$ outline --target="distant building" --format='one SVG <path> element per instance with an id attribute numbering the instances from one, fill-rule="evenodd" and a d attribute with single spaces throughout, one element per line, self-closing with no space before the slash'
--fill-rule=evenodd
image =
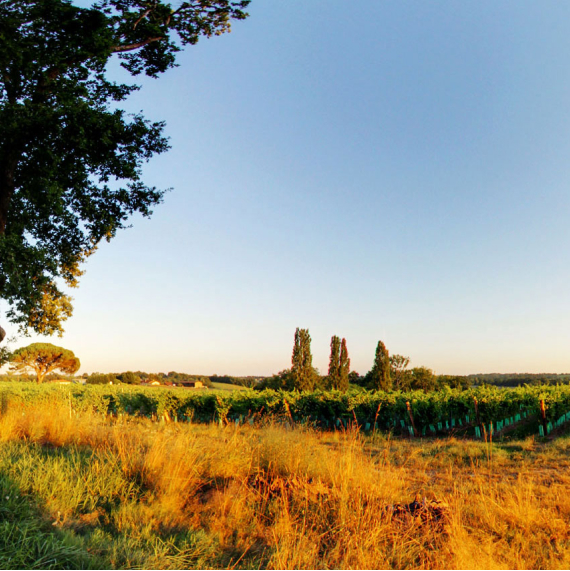
<path id="1" fill-rule="evenodd" d="M 186 388 L 197 388 L 195 389 L 201 388 L 205 388 L 205 387 L 202 381 L 180 381 L 179 385 Z"/>

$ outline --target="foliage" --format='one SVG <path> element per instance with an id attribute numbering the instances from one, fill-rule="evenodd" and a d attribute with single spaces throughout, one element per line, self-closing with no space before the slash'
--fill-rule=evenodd
<path id="1" fill-rule="evenodd" d="M 0 367 L 1 367 L 9 362 L 11 358 L 11 353 L 10 349 L 6 346 L 2 346 L 1 348 L 0 346 Z"/>
<path id="2" fill-rule="evenodd" d="M 114 374 L 102 374 L 96 373 L 91 375 L 86 378 L 86 383 L 89 384 L 105 384 L 105 385 L 118 383 L 119 381 Z"/>
<path id="3" fill-rule="evenodd" d="M 331 338 L 330 349 L 329 368 L 328 366 L 327 388 L 338 389 L 340 385 L 340 344 L 341 342 L 339 337 L 335 335 Z"/>
<path id="4" fill-rule="evenodd" d="M 350 361 L 348 354 L 346 343 L 346 339 L 341 339 L 337 336 L 332 336 L 330 345 L 331 349 L 329 363 L 328 375 L 326 381 L 326 385 L 329 389 L 345 391 L 348 389 L 349 379 Z"/>
<path id="5" fill-rule="evenodd" d="M 407 368 L 410 362 L 410 358 L 397 354 L 389 356 L 390 362 L 390 374 L 392 381 L 393 389 L 405 390 L 410 388 L 410 372 Z"/>
<path id="6" fill-rule="evenodd" d="M 566 384 L 570 383 L 570 373 L 561 374 L 541 373 L 536 374 L 526 373 L 514 373 L 506 374 L 492 373 L 490 374 L 473 374 L 462 377 L 467 384 L 482 385 L 487 384 L 495 386 L 510 387 L 522 386 L 526 384 L 544 385 L 547 384 Z"/>
<path id="7" fill-rule="evenodd" d="M 437 375 L 437 379 L 436 377 L 438 387 L 445 387 L 467 389 L 471 384 L 469 378 L 465 376 L 455 375 Z"/>
<path id="8" fill-rule="evenodd" d="M 254 389 L 259 391 L 267 389 L 278 390 L 284 390 L 288 391 L 293 390 L 294 386 L 293 377 L 291 369 L 285 369 L 270 377 L 266 377 L 257 384 Z"/>
<path id="9" fill-rule="evenodd" d="M 350 361 L 348 354 L 347 345 L 344 337 L 341 342 L 340 358 L 339 365 L 339 373 L 340 381 L 338 389 L 344 392 L 344 391 L 348 390 L 349 383 Z"/>
<path id="10" fill-rule="evenodd" d="M 221 419 L 234 421 L 266 417 L 280 419 L 290 418 L 296 422 L 310 422 L 320 428 L 333 428 L 339 419 L 345 426 L 356 419 L 361 427 L 376 422 L 378 430 L 387 431 L 398 429 L 401 420 L 408 423 L 407 401 L 410 404 L 418 430 L 456 419 L 475 419 L 474 399 L 476 398 L 481 421 L 486 424 L 519 414 L 523 409 L 538 415 L 540 399 L 545 401 L 548 421 L 553 421 L 570 410 L 570 386 L 531 386 L 508 389 L 488 387 L 473 388 L 466 390 L 447 388 L 441 391 L 425 392 L 421 390 L 405 392 L 361 391 L 351 389 L 346 392 L 335 391 L 293 392 L 282 390 L 190 391 L 166 387 L 147 387 L 128 385 L 38 385 L 34 383 L 5 382 L 0 384 L 0 401 L 9 403 L 56 402 L 70 403 L 74 411 L 97 410 L 102 413 L 148 416 L 168 414 L 170 418 L 207 423 Z"/>
<path id="11" fill-rule="evenodd" d="M 308 329 L 304 329 L 296 328 L 295 335 L 294 346 L 292 356 L 292 364 L 291 371 L 294 389 L 302 391 L 305 390 L 313 390 L 319 381 L 318 374 L 312 365 L 312 357 L 310 345 L 311 339 Z"/>
<path id="12" fill-rule="evenodd" d="M 196 375 L 184 373 L 179 373 L 174 371 L 170 371 L 162 380 L 164 382 L 168 382 L 173 383 L 177 385 L 188 382 L 195 382 L 199 381 L 205 386 L 209 388 L 213 388 L 212 382 L 210 381 L 209 377 L 202 375 Z"/>
<path id="13" fill-rule="evenodd" d="M 431 369 L 424 367 L 414 367 L 409 373 L 409 384 L 406 388 L 409 390 L 422 390 L 427 392 L 436 390 L 438 387 L 437 378 Z"/>
<path id="14" fill-rule="evenodd" d="M 141 378 L 131 371 L 126 371 L 128 372 L 121 373 L 117 376 L 118 380 L 123 383 L 128 384 L 139 385 L 141 382 Z"/>
<path id="15" fill-rule="evenodd" d="M 75 287 L 82 272 L 80 266 L 102 240 L 111 240 L 134 212 L 150 217 L 153 207 L 161 202 L 164 191 L 146 185 L 142 180 L 142 165 L 154 155 L 168 150 L 162 123 L 146 121 L 142 115 L 128 116 L 119 106 L 138 86 L 110 82 L 105 73 L 111 57 L 120 57 L 122 66 L 134 76 L 143 73 L 154 78 L 175 65 L 175 55 L 185 45 L 195 44 L 199 38 L 222 34 L 230 29 L 231 20 L 245 19 L 248 0 L 210 0 L 182 3 L 176 8 L 161 0 L 149 3 L 138 0 L 102 0 L 90 9 L 74 6 L 70 0 L 0 0 L 0 237 L 0 297 L 8 302 L 8 319 L 21 327 L 47 335 L 62 331 L 62 322 L 72 314 L 71 298 L 61 290 L 60 282 Z"/>
<path id="16" fill-rule="evenodd" d="M 209 381 L 213 383 L 221 383 L 233 385 L 242 386 L 248 388 L 254 388 L 258 386 L 258 384 L 264 380 L 264 377 L 255 376 L 251 376 L 239 377 L 227 375 L 219 375 L 215 374 L 208 377 Z"/>
<path id="17" fill-rule="evenodd" d="M 350 385 L 364 387 L 366 383 L 365 378 L 365 376 L 361 376 L 357 371 L 351 371 L 348 376 L 349 384 Z"/>
<path id="18" fill-rule="evenodd" d="M 391 368 L 390 360 L 388 351 L 382 341 L 378 341 L 374 362 L 372 368 L 367 375 L 367 383 L 369 387 L 378 390 L 382 390 L 386 391 L 392 389 L 392 382 L 390 374 Z"/>
<path id="19" fill-rule="evenodd" d="M 52 371 L 59 370 L 64 373 L 73 374 L 79 370 L 80 366 L 80 361 L 70 350 L 47 343 L 35 343 L 28 346 L 15 350 L 12 354 L 10 361 L 12 365 L 12 370 L 16 372 L 22 372 L 32 368 L 36 374 L 37 382 L 41 383 L 46 375 Z"/>

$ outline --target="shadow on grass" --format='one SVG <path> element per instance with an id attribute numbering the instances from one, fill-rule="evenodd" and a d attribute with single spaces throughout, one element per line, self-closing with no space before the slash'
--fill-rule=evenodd
<path id="1" fill-rule="evenodd" d="M 271 549 L 257 541 L 244 553 L 242 543 L 225 540 L 222 545 L 218 533 L 182 524 L 172 525 L 158 520 L 149 500 L 152 494 L 136 485 L 128 500 L 118 498 L 111 489 L 99 490 L 95 505 L 82 497 L 77 498 L 77 506 L 64 521 L 55 520 L 45 505 L 45 493 L 56 496 L 62 487 L 54 481 L 39 493 L 32 491 L 25 483 L 23 489 L 18 486 L 18 467 L 22 458 L 37 468 L 38 478 L 44 477 L 41 468 L 52 462 L 61 466 L 63 460 L 69 462 L 68 480 L 86 478 L 93 462 L 105 461 L 90 449 L 71 449 L 12 443 L 0 450 L 4 455 L 3 472 L 0 468 L 0 569 L 86 569 L 135 568 L 158 569 L 243 568 L 263 567 Z M 222 491 L 231 481 L 223 479 L 204 486 L 197 493 L 197 501 L 205 507 L 218 491 Z M 12 467 L 8 476 L 7 463 Z M 125 517 L 130 520 L 126 526 Z"/>
<path id="2" fill-rule="evenodd" d="M 53 527 L 42 515 L 38 506 L 31 497 L 23 494 L 15 483 L 4 474 L 0 473 L 0 569 L 100 569 L 108 567 L 108 562 L 99 557 L 94 557 L 87 552 L 80 541 L 71 534 Z"/>

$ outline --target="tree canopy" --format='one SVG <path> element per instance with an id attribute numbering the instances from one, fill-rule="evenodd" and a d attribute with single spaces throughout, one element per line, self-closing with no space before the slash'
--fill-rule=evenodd
<path id="1" fill-rule="evenodd" d="M 175 65 L 176 53 L 186 45 L 230 31 L 231 21 L 245 19 L 248 0 L 188 0 L 175 7 L 163 0 L 102 0 L 90 8 L 77 7 L 69 0 L 0 0 L 0 298 L 8 303 L 8 319 L 23 329 L 45 334 L 62 331 L 62 322 L 72 314 L 71 300 L 61 285 L 77 286 L 81 264 L 103 240 L 110 240 L 134 212 L 149 217 L 154 206 L 161 202 L 165 190 L 147 186 L 142 179 L 142 165 L 154 155 L 169 149 L 161 122 L 150 122 L 141 115 L 129 115 L 117 106 L 139 87 L 110 81 L 105 72 L 108 60 L 117 56 L 129 74 L 156 77 Z"/>
<path id="2" fill-rule="evenodd" d="M 344 392 L 348 389 L 349 382 L 350 362 L 345 338 L 341 339 L 336 335 L 331 338 L 330 346 L 331 350 L 329 360 L 329 367 L 328 371 L 327 384 L 330 389 L 336 390 L 340 390 Z"/>
<path id="3" fill-rule="evenodd" d="M 370 388 L 387 391 L 392 388 L 391 371 L 391 367 L 389 353 L 382 341 L 378 341 L 373 365 L 371 369 L 367 374 L 367 382 Z"/>
<path id="4" fill-rule="evenodd" d="M 80 360 L 76 357 L 72 351 L 54 345 L 49 343 L 35 343 L 19 349 L 13 352 L 10 360 L 12 365 L 11 370 L 20 373 L 31 369 L 35 371 L 38 384 L 42 382 L 47 374 L 53 371 L 58 370 L 67 374 L 74 374 L 80 369 Z"/>
<path id="5" fill-rule="evenodd" d="M 295 337 L 292 355 L 292 365 L 291 369 L 292 383 L 294 388 L 301 391 L 305 390 L 310 391 L 315 389 L 318 381 L 318 374 L 312 365 L 311 342 L 311 338 L 308 329 L 303 329 L 297 328 L 295 332 Z"/>

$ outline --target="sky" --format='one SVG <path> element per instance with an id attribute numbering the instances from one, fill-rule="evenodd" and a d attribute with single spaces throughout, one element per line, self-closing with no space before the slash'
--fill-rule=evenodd
<path id="1" fill-rule="evenodd" d="M 171 190 L 149 220 L 139 217 L 88 260 L 79 289 L 72 290 L 75 310 L 62 338 L 19 338 L 14 347 L 42 340 L 72 349 L 82 362 L 81 372 L 178 371 L 199 374 L 270 375 L 290 366 L 295 327 L 310 329 L 314 365 L 326 374 L 331 335 L 345 336 L 353 369 L 364 375 L 371 367 L 378 339 L 393 353 L 409 356 L 412 366 L 427 366 L 440 375 L 497 372 L 570 372 L 570 4 L 555 1 L 481 0 L 474 2 L 407 0 L 252 0 L 248 20 L 234 23 L 232 33 L 199 42 L 179 55 L 179 66 L 157 79 L 137 78 L 142 87 L 123 107 L 153 120 L 165 120 L 172 150 L 151 160 L 144 170 L 146 183 Z M 115 78 L 123 77 L 115 64 L 108 71 Z"/>

